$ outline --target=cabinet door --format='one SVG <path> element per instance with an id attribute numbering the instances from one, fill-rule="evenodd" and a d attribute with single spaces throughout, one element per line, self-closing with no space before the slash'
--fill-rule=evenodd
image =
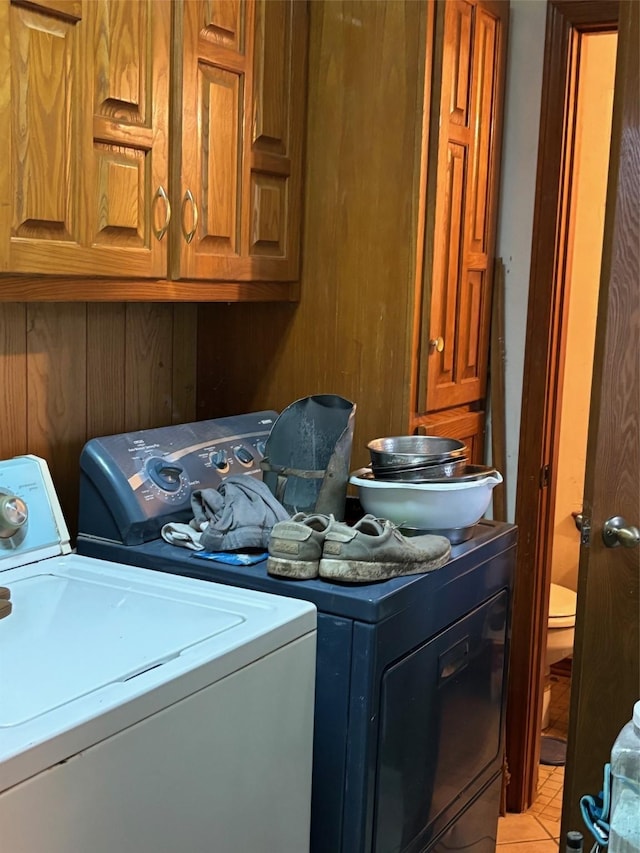
<path id="1" fill-rule="evenodd" d="M 129 276 L 163 276 L 166 271 L 166 239 L 161 243 L 153 232 L 163 225 L 168 212 L 159 188 L 167 185 L 170 4 L 141 0 L 58 0 L 54 3 L 15 0 L 0 7 L 0 125 L 6 129 L 6 156 L 0 168 L 0 269 L 10 273 Z"/>
<path id="2" fill-rule="evenodd" d="M 420 417 L 415 424 L 417 434 L 439 436 L 457 439 L 464 442 L 468 449 L 468 464 L 480 465 L 484 463 L 485 427 L 485 412 L 481 410 L 473 410 L 469 407 L 464 406 L 457 409 L 442 411 Z"/>
<path id="3" fill-rule="evenodd" d="M 180 179 L 180 196 L 174 200 L 181 213 L 181 235 L 176 228 L 172 268 L 173 277 L 233 281 L 289 281 L 297 279 L 299 262 L 301 183 L 307 16 L 306 3 L 295 0 L 187 0 L 182 4 L 183 32 Z"/>
<path id="4" fill-rule="evenodd" d="M 433 266 L 428 338 L 423 341 L 428 367 L 420 373 L 427 386 L 423 411 L 432 411 L 483 399 L 486 385 L 498 179 L 498 165 L 508 4 L 489 0 L 451 0 L 444 5 L 444 17 L 436 198 L 434 227 Z"/>

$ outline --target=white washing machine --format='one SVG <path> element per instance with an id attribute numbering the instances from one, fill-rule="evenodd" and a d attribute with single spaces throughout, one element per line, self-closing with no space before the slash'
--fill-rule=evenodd
<path id="1" fill-rule="evenodd" d="M 69 538 L 46 464 L 36 457 L 26 456 L 0 462 L 0 586 L 7 589 L 0 597 L 0 715 L 0 847 L 3 853 L 298 853 L 309 850 L 316 627 L 316 608 L 308 602 L 111 563 L 70 553 Z"/>

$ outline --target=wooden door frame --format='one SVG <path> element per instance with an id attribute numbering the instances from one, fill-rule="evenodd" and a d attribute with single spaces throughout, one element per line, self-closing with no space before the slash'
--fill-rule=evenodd
<path id="1" fill-rule="evenodd" d="M 548 0 L 540 125 L 523 382 L 515 522 L 520 527 L 513 613 L 506 732 L 506 751 L 510 779 L 505 798 L 508 811 L 525 811 L 535 799 L 539 751 L 549 587 L 551 579 L 550 553 L 554 490 L 541 486 L 557 456 L 557 432 L 554 428 L 559 400 L 562 351 L 561 327 L 563 295 L 560 282 L 565 256 L 567 198 L 570 188 L 569 142 L 571 137 L 575 67 L 575 44 L 579 33 L 617 30 L 618 18 L 618 0 Z"/>
<path id="2" fill-rule="evenodd" d="M 640 681 L 640 586 L 638 550 L 606 548 L 602 538 L 604 521 L 614 513 L 636 521 L 640 516 L 640 497 L 637 486 L 637 472 L 640 468 L 638 325 L 637 297 L 640 266 L 640 223 L 638 217 L 638 198 L 640 194 L 640 68 L 637 51 L 640 40 L 640 4 L 636 1 L 620 3 L 610 157 L 604 229 L 585 478 L 583 515 L 591 530 L 589 545 L 581 548 L 578 582 L 578 595 L 567 758 L 562 815 L 561 837 L 582 823 L 580 799 L 586 792 L 601 790 L 603 767 L 609 760 L 612 745 L 636 703 Z"/>

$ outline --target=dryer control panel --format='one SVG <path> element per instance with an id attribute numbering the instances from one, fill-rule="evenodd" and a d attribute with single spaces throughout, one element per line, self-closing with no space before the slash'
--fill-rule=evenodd
<path id="1" fill-rule="evenodd" d="M 227 476 L 242 474 L 262 478 L 260 463 L 271 428 L 278 415 L 274 410 L 132 432 L 92 439 L 84 446 L 81 455 L 79 530 L 82 534 L 133 545 L 158 538 L 163 525 L 169 521 L 188 521 L 192 516 L 190 498 L 193 490 L 218 487 Z"/>

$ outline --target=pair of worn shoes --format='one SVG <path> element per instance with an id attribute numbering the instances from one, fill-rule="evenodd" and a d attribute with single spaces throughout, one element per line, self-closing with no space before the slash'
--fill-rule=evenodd
<path id="1" fill-rule="evenodd" d="M 332 515 L 296 513 L 291 519 L 276 523 L 272 530 L 268 547 L 267 571 L 270 575 L 292 579 L 308 579 L 319 577 L 332 581 L 355 582 L 372 582 L 410 574 L 427 572 L 441 567 L 448 561 L 451 548 L 449 540 L 442 536 L 428 535 L 407 539 L 390 521 L 366 515 L 352 526 L 336 521 Z"/>

